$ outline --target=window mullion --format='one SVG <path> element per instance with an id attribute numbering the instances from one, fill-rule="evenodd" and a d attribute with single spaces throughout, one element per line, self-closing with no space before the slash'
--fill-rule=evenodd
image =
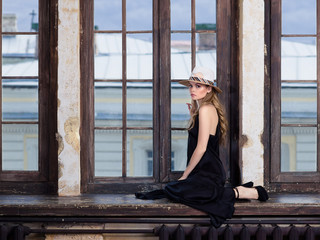
<path id="1" fill-rule="evenodd" d="M 320 26 L 319 22 L 320 18 L 320 0 L 317 0 L 317 4 L 316 2 L 317 8 L 316 18 L 317 20 L 317 33 L 316 42 L 317 48 L 316 46 L 317 52 L 317 159 L 317 172 L 320 172 Z"/>
<path id="2" fill-rule="evenodd" d="M 0 175 L 1 177 L 2 169 L 2 24 L 0 24 L 0 59 L 0 124 L 0 145 Z M 0 15 L 1 19 L 3 19 L 2 14 L 2 1 L 0 1 Z"/>
<path id="3" fill-rule="evenodd" d="M 196 47 L 196 43 L 195 32 L 196 28 L 195 19 L 195 0 L 191 0 L 191 65 L 192 63 L 191 69 L 193 69 L 195 67 L 196 63 L 196 53 L 195 55 Z"/>
<path id="4" fill-rule="evenodd" d="M 126 60 L 127 56 L 126 55 L 127 51 L 126 50 L 126 0 L 122 0 L 122 177 L 126 177 L 126 173 L 127 167 L 126 168 L 127 154 L 127 86 L 126 77 L 127 79 L 126 71 L 127 67 L 126 66 L 127 61 Z"/>
<path id="5" fill-rule="evenodd" d="M 160 181 L 164 182 L 169 180 L 170 165 L 171 157 L 171 120 L 170 116 L 171 112 L 171 87 L 170 83 L 171 77 L 171 70 L 170 66 L 171 62 L 170 56 L 171 52 L 170 29 L 171 31 L 170 22 L 170 0 L 162 0 L 159 5 L 159 20 L 160 18 L 159 27 L 159 32 L 161 33 L 159 49 L 159 68 L 160 72 L 159 73 L 160 77 L 159 81 L 160 97 L 160 108 L 161 106 L 160 115 L 160 157 Z"/>
<path id="6" fill-rule="evenodd" d="M 270 86 L 272 95 L 271 100 L 271 130 L 271 158 L 272 160 L 270 168 L 271 172 L 271 181 L 276 181 L 276 180 L 280 173 L 280 163 L 281 151 L 280 147 L 281 133 L 281 65 L 280 67 L 281 61 L 281 1 L 272 0 L 270 5 L 271 5 L 272 18 L 271 23 L 271 41 L 272 45 L 271 54 L 271 82 Z"/>
<path id="7" fill-rule="evenodd" d="M 160 134 L 159 127 L 160 123 L 159 118 L 160 112 L 159 85 L 159 0 L 153 0 L 153 176 L 156 182 L 158 182 L 160 177 L 160 161 L 159 163 L 160 157 Z"/>

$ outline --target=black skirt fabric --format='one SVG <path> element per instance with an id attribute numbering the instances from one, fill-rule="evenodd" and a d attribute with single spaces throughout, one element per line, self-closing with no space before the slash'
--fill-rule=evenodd
<path id="1" fill-rule="evenodd" d="M 213 226 L 218 227 L 227 219 L 232 217 L 234 210 L 235 195 L 233 189 L 230 187 L 224 187 L 226 177 L 224 168 L 219 156 L 219 147 L 220 125 L 218 124 L 216 132 L 216 135 L 210 135 L 206 151 L 200 161 L 197 165 L 185 180 L 169 182 L 163 189 L 142 193 L 136 193 L 136 197 L 140 199 L 154 199 L 167 198 L 176 202 L 184 204 L 207 213 L 210 217 Z M 198 116 L 197 116 L 194 127 L 189 131 L 188 142 L 187 164 L 188 164 L 195 149 L 197 144 L 199 124 Z"/>

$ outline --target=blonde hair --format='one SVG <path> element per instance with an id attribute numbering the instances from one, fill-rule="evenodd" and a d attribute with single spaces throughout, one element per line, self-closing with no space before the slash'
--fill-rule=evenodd
<path id="1" fill-rule="evenodd" d="M 191 113 L 191 118 L 190 118 L 188 130 L 192 129 L 194 126 L 196 117 L 199 115 L 199 110 L 201 106 L 206 105 L 211 104 L 216 108 L 219 119 L 220 127 L 220 135 L 221 133 L 220 139 L 220 143 L 224 143 L 225 141 L 226 136 L 228 128 L 228 122 L 226 118 L 225 117 L 225 113 L 224 108 L 219 99 L 217 95 L 217 92 L 212 87 L 212 91 L 209 92 L 204 98 L 201 102 L 200 106 L 197 106 L 197 102 L 193 99 L 191 103 L 192 104 Z"/>

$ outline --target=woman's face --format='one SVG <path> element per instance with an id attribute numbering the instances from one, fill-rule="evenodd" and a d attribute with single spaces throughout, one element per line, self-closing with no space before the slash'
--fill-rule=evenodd
<path id="1" fill-rule="evenodd" d="M 203 84 L 197 83 L 195 83 L 190 81 L 189 84 L 189 89 L 190 95 L 193 101 L 194 100 L 200 100 L 204 98 L 207 94 L 207 93 L 211 92 L 211 87 L 208 86 Z"/>

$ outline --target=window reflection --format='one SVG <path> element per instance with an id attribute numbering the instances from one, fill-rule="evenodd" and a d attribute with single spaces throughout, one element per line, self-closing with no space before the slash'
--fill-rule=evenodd
<path id="1" fill-rule="evenodd" d="M 96 130 L 94 138 L 95 138 L 94 144 L 95 150 L 95 177 L 104 177 L 108 176 L 113 177 L 117 177 L 122 176 L 122 130 Z"/>
<path id="2" fill-rule="evenodd" d="M 27 0 L 29 1 L 21 0 L 2 0 L 2 12 L 3 16 L 2 29 L 3 32 L 31 32 L 38 31 L 38 17 L 39 19 L 38 12 L 38 0 Z"/>
<path id="3" fill-rule="evenodd" d="M 38 35 L 4 35 L 2 38 L 2 75 L 5 76 L 38 76 Z"/>
<path id="4" fill-rule="evenodd" d="M 281 80 L 294 80 L 296 81 L 301 80 L 317 80 L 317 50 L 314 37 L 283 37 L 281 43 Z"/>
<path id="5" fill-rule="evenodd" d="M 317 121 L 317 87 L 316 83 L 306 83 L 301 82 L 297 83 L 282 83 L 281 98 L 282 98 L 281 105 L 281 118 L 282 124 L 315 124 Z"/>
<path id="6" fill-rule="evenodd" d="M 38 80 L 28 80 L 20 79 L 18 80 L 2 80 L 2 117 L 3 121 L 38 121 Z"/>
<path id="7" fill-rule="evenodd" d="M 281 172 L 300 172 L 304 171 L 313 172 L 317 170 L 316 151 L 316 128 L 309 127 L 281 127 Z"/>
<path id="8" fill-rule="evenodd" d="M 12 170 L 17 171 L 38 171 L 38 126 L 34 124 L 3 124 L 2 129 L 2 171 L 8 171 Z"/>
<path id="9" fill-rule="evenodd" d="M 305 1 L 297 0 L 282 0 L 282 34 L 316 34 L 316 15 L 317 5 L 316 7 L 317 1 L 315 0 L 303 0 Z"/>

